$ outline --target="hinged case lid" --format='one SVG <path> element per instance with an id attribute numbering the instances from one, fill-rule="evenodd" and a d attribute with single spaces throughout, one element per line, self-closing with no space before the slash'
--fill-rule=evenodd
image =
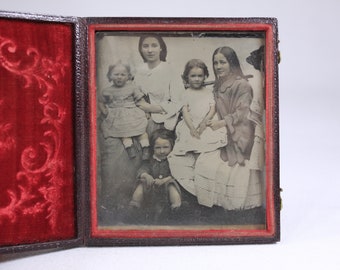
<path id="1" fill-rule="evenodd" d="M 83 244 L 83 222 L 84 189 L 82 180 L 86 177 L 88 171 L 84 165 L 86 157 L 82 151 L 84 147 L 84 136 L 82 132 L 86 123 L 84 110 L 85 106 L 84 73 L 82 58 L 84 40 L 81 19 L 2 12 L 0 19 L 0 168 L 1 175 L 0 188 L 0 252 L 8 252 L 37 249 L 78 246 Z"/>

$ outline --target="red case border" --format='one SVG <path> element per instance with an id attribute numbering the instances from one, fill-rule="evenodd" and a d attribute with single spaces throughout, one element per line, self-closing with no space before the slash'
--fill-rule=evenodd
<path id="1" fill-rule="evenodd" d="M 175 230 L 98 230 L 97 226 L 96 205 L 96 155 L 90 149 L 90 165 L 91 169 L 90 180 L 90 212 L 86 239 L 87 245 L 167 245 L 190 244 L 224 244 L 247 243 L 272 243 L 280 240 L 280 224 L 279 213 L 280 209 L 279 166 L 278 89 L 278 53 L 277 20 L 273 18 L 225 18 L 221 19 L 211 18 L 150 18 L 146 19 L 136 18 L 90 18 L 86 21 L 88 25 L 89 59 L 89 83 L 90 117 L 91 133 L 89 138 L 91 149 L 96 149 L 96 113 L 94 109 L 96 105 L 96 76 L 95 72 L 96 68 L 94 36 L 96 31 L 129 31 L 133 32 L 144 31 L 243 31 L 265 31 L 266 63 L 266 117 L 267 121 L 266 134 L 267 142 L 266 159 L 267 209 L 266 214 L 267 230 L 247 230 L 217 229 L 205 230 L 201 229 Z"/>

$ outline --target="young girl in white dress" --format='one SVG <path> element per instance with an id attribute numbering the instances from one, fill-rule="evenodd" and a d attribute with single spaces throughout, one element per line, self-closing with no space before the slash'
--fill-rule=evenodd
<path id="1" fill-rule="evenodd" d="M 186 65 L 182 77 L 184 82 L 188 88 L 185 91 L 182 97 L 182 108 L 183 120 L 179 122 L 176 128 L 176 133 L 177 137 L 172 154 L 175 155 L 185 155 L 189 152 L 196 153 L 210 152 L 226 145 L 226 129 L 222 128 L 214 131 L 209 127 L 207 125 L 207 121 L 212 120 L 215 116 L 216 113 L 214 95 L 213 97 L 212 89 L 204 85 L 205 79 L 209 76 L 208 69 L 205 63 L 198 59 L 191 59 Z"/>

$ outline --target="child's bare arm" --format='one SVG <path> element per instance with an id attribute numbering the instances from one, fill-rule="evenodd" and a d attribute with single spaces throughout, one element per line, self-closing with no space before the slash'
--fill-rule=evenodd
<path id="1" fill-rule="evenodd" d="M 200 138 L 198 132 L 194 126 L 189 112 L 188 107 L 187 105 L 184 105 L 182 109 L 183 118 L 190 131 L 191 136 L 192 136 L 199 139 Z"/>
<path id="2" fill-rule="evenodd" d="M 151 104 L 146 102 L 144 98 L 143 98 L 136 102 L 137 107 L 138 107 L 144 111 L 144 112 L 155 113 L 163 113 L 164 111 L 160 105 Z"/>
<path id="3" fill-rule="evenodd" d="M 216 112 L 216 108 L 215 104 L 213 104 L 210 106 L 210 110 L 206 116 L 203 120 L 205 122 L 212 119 L 214 116 Z"/>
<path id="4" fill-rule="evenodd" d="M 108 110 L 104 103 L 102 102 L 98 102 L 98 105 L 99 109 L 104 116 L 106 116 L 108 114 Z"/>
<path id="5" fill-rule="evenodd" d="M 198 133 L 201 135 L 206 128 L 207 126 L 208 121 L 212 119 L 216 112 L 216 108 L 214 104 L 210 106 L 210 109 L 206 116 L 204 118 L 199 125 L 197 131 L 198 129 Z"/>

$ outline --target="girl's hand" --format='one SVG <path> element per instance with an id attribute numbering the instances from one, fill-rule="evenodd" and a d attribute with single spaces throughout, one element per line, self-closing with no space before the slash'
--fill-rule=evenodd
<path id="1" fill-rule="evenodd" d="M 208 120 L 207 122 L 207 126 L 208 126 L 213 130 L 217 130 L 221 128 L 226 126 L 226 122 L 223 120 Z"/>
<path id="2" fill-rule="evenodd" d="M 102 107 L 102 111 L 101 109 L 103 115 L 106 116 L 108 115 L 108 110 L 105 106 L 103 109 Z"/>
<path id="3" fill-rule="evenodd" d="M 200 135 L 198 131 L 196 130 L 198 129 L 192 128 L 191 127 L 190 132 L 191 136 L 195 138 L 200 139 Z"/>
<path id="4" fill-rule="evenodd" d="M 108 109 L 104 103 L 100 102 L 99 103 L 99 109 L 101 113 L 105 116 L 109 115 L 108 114 Z"/>
<path id="5" fill-rule="evenodd" d="M 232 134 L 234 133 L 233 120 L 232 116 L 228 115 L 224 118 L 224 120 L 226 124 L 226 126 L 230 133 Z"/>

